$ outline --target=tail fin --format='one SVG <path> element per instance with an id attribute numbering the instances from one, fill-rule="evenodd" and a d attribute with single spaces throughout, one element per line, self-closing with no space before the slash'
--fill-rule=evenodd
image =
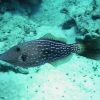
<path id="1" fill-rule="evenodd" d="M 93 37 L 95 38 L 86 36 L 84 40 L 79 40 L 78 38 L 79 45 L 80 47 L 78 48 L 82 48 L 81 49 L 79 53 L 79 55 L 81 55 L 85 57 L 97 60 L 100 60 L 100 37 Z"/>

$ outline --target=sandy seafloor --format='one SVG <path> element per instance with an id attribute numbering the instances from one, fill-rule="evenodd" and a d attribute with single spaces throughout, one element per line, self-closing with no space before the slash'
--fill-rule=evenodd
<path id="1" fill-rule="evenodd" d="M 36 9 L 38 8 L 38 10 L 34 11 L 35 8 L 30 8 L 30 6 L 25 7 L 20 4 L 15 0 L 16 1 L 13 0 L 13 3 L 5 3 L 1 2 L 0 7 L 0 53 L 4 52 L 5 51 L 9 48 L 18 43 L 22 42 L 36 39 L 40 38 L 46 34 L 52 34 L 55 38 L 59 38 L 59 40 L 65 38 L 67 43 L 75 43 L 75 38 L 78 37 L 82 37 L 82 38 L 86 35 L 94 35 L 99 36 L 100 34 L 100 0 L 43 0 L 41 4 Z M 100 98 L 100 61 L 98 61 L 90 59 L 80 56 L 76 54 L 72 54 L 70 59 L 68 61 L 68 57 L 57 62 L 56 61 L 57 65 L 47 63 L 41 66 L 28 68 L 29 74 L 23 74 L 23 70 L 18 72 L 9 70 L 10 71 L 6 71 L 6 65 L 2 66 L 1 64 L 0 69 L 4 69 L 5 70 L 0 70 L 0 100 L 99 100 Z M 71 20 L 69 23 L 67 22 Z M 66 25 L 64 24 L 66 21 Z"/>

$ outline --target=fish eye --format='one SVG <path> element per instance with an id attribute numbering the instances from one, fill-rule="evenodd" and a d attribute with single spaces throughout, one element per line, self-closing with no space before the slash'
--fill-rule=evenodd
<path id="1" fill-rule="evenodd" d="M 18 52 L 21 51 L 20 47 L 16 47 L 16 51 Z"/>
<path id="2" fill-rule="evenodd" d="M 21 55 L 21 59 L 24 63 L 27 59 L 27 55 L 23 54 Z"/>

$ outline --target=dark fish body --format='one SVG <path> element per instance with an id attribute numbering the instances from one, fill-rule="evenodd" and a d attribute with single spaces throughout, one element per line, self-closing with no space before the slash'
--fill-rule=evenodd
<path id="1" fill-rule="evenodd" d="M 54 61 L 64 57 L 72 53 L 76 53 L 79 52 L 80 48 L 79 49 L 78 44 L 67 44 L 59 41 L 47 39 L 40 39 L 32 41 L 31 41 L 20 44 L 17 45 L 11 48 L 7 51 L 4 53 L 0 55 L 0 60 L 2 60 L 11 64 L 25 67 L 33 66 L 37 66 L 45 63 Z"/>

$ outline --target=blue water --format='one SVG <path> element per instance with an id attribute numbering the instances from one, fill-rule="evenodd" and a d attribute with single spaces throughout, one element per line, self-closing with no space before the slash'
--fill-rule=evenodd
<path id="1" fill-rule="evenodd" d="M 57 40 L 64 41 L 67 43 L 76 43 L 75 38 L 79 38 L 83 39 L 86 35 L 92 36 L 96 36 L 96 37 L 100 36 L 100 0 L 0 0 L 0 54 L 1 54 L 13 46 L 20 43 L 45 37 L 52 38 Z M 13 66 L 2 61 L 0 61 L 0 100 L 99 100 L 100 96 L 100 60 L 95 60 L 75 54 L 68 55 L 69 56 L 54 62 L 35 67 L 33 66 L 27 69 L 23 68 L 19 66 Z"/>

